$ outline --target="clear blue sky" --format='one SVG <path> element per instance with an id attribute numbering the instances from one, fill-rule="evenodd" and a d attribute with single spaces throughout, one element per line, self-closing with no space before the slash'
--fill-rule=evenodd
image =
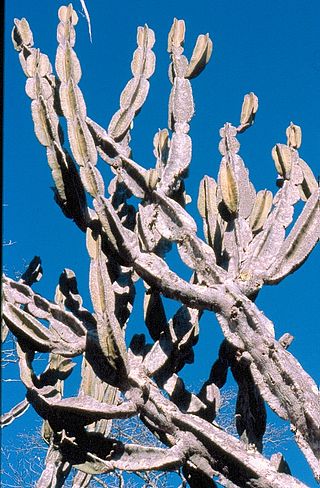
<path id="1" fill-rule="evenodd" d="M 303 141 L 300 153 L 312 168 L 316 176 L 320 173 L 320 49 L 319 32 L 320 2 L 316 0 L 205 0 L 201 2 L 140 0 L 124 1 L 86 0 L 91 18 L 93 42 L 89 41 L 86 19 L 79 13 L 76 50 L 82 65 L 83 74 L 80 85 L 86 100 L 88 115 L 105 128 L 118 107 L 121 90 L 131 76 L 130 67 L 131 57 L 136 44 L 136 27 L 146 23 L 155 31 L 157 64 L 148 98 L 140 114 L 135 120 L 132 136 L 133 158 L 147 167 L 154 165 L 152 139 L 156 131 L 167 126 L 167 104 L 170 85 L 167 75 L 168 62 L 167 35 L 174 17 L 185 19 L 186 25 L 185 54 L 190 57 L 197 34 L 209 32 L 214 44 L 213 56 L 205 71 L 192 82 L 197 114 L 190 125 L 193 140 L 193 156 L 187 190 L 194 200 L 190 207 L 195 216 L 198 184 L 204 173 L 216 178 L 220 157 L 218 150 L 219 129 L 226 121 L 238 125 L 243 96 L 252 90 L 259 98 L 259 108 L 255 125 L 239 138 L 241 145 L 240 153 L 249 168 L 252 180 L 257 190 L 265 188 L 275 191 L 276 173 L 270 151 L 276 142 L 286 142 L 285 131 L 291 120 L 302 127 Z M 6 1 L 5 14 L 4 188 L 4 216 L 3 239 L 15 241 L 14 245 L 5 247 L 3 262 L 9 275 L 22 270 L 34 255 L 41 255 L 45 276 L 35 288 L 47 297 L 52 298 L 60 272 L 67 266 L 77 273 L 80 291 L 90 307 L 87 288 L 88 263 L 83 235 L 70 220 L 65 218 L 53 200 L 52 183 L 44 149 L 35 138 L 30 112 L 30 100 L 24 92 L 25 78 L 10 39 L 13 18 L 27 17 L 33 31 L 35 44 L 54 61 L 56 44 L 57 8 L 65 2 L 52 0 L 29 2 L 21 0 Z M 303 267 L 278 286 L 263 289 L 257 303 L 275 323 L 277 338 L 287 331 L 296 336 L 290 350 L 319 384 L 319 329 L 318 308 L 320 251 L 318 247 Z M 221 335 L 214 317 L 206 313 L 201 330 L 201 339 L 196 349 L 196 368 L 188 367 L 185 373 L 186 382 L 198 385 L 207 375 L 220 343 Z M 294 474 L 310 486 L 315 486 L 308 468 L 292 442 L 285 453 Z M 5 409 L 22 399 L 23 389 L 15 383 L 8 386 L 8 394 L 4 399 Z M 3 441 L 33 421 L 34 416 L 31 411 L 4 434 Z M 102 161 L 99 168 L 108 180 L 110 173 Z M 75 9 L 81 12 L 80 0 L 73 3 Z M 137 318 L 134 332 L 141 330 Z"/>

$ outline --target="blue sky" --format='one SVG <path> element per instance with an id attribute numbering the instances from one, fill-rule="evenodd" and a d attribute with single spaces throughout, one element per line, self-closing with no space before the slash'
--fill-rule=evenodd
<path id="1" fill-rule="evenodd" d="M 190 56 L 198 34 L 209 32 L 214 44 L 213 55 L 205 71 L 192 82 L 196 113 L 191 125 L 193 155 L 187 189 L 193 200 L 189 207 L 195 216 L 198 183 L 204 174 L 216 177 L 220 159 L 218 149 L 219 129 L 226 121 L 238 125 L 243 96 L 252 90 L 260 99 L 255 125 L 239 137 L 241 145 L 240 153 L 249 169 L 251 178 L 257 190 L 267 188 L 275 192 L 276 173 L 270 151 L 276 142 L 286 143 L 285 130 L 291 120 L 302 127 L 303 140 L 300 155 L 308 162 L 317 177 L 320 172 L 320 149 L 319 138 L 320 116 L 320 53 L 319 30 L 320 4 L 319 0 L 235 0 L 171 1 L 135 0 L 122 2 L 97 0 L 86 0 L 91 19 L 93 39 L 90 44 L 86 20 L 81 14 L 80 0 L 74 0 L 74 8 L 79 11 L 76 49 L 83 71 L 80 87 L 86 99 L 88 115 L 106 128 L 118 106 L 121 91 L 131 76 L 130 67 L 131 57 L 136 45 L 136 27 L 146 23 L 155 31 L 157 64 L 148 98 L 140 114 L 135 120 L 132 135 L 133 158 L 146 167 L 154 165 L 152 139 L 156 131 L 167 126 L 167 107 L 170 85 L 167 75 L 168 64 L 167 35 L 174 17 L 185 19 L 186 25 L 185 54 Z M 14 245 L 4 247 L 4 264 L 9 276 L 21 271 L 34 255 L 41 255 L 45 275 L 35 289 L 51 299 L 60 273 L 66 267 L 75 270 L 86 305 L 90 306 L 87 290 L 88 260 L 86 256 L 84 237 L 72 222 L 64 217 L 53 200 L 52 183 L 44 149 L 35 138 L 30 112 L 30 101 L 24 91 L 25 78 L 10 39 L 13 18 L 27 17 L 33 31 L 35 44 L 54 61 L 56 46 L 57 10 L 64 2 L 53 0 L 42 2 L 28 2 L 21 0 L 6 1 L 5 17 L 4 181 L 3 241 L 15 241 Z M 290 348 L 307 371 L 320 383 L 319 365 L 318 284 L 320 251 L 318 247 L 302 268 L 279 285 L 263 289 L 256 304 L 275 322 L 277 338 L 288 331 L 296 337 Z M 213 316 L 206 313 L 201 330 L 201 338 L 196 350 L 196 377 L 192 366 L 186 368 L 185 377 L 187 383 L 199 385 L 206 377 L 221 341 L 221 333 Z M 292 442 L 285 453 L 294 474 L 310 486 L 315 486 L 306 463 Z M 3 400 L 6 408 L 22 398 L 23 390 L 16 383 L 8 385 L 8 393 Z M 34 418 L 31 412 L 3 435 L 3 441 L 12 436 Z M 140 331 L 142 313 L 137 311 L 133 332 Z M 99 167 L 107 181 L 110 176 L 109 168 L 101 161 Z M 202 230 L 198 219 L 200 236 Z"/>

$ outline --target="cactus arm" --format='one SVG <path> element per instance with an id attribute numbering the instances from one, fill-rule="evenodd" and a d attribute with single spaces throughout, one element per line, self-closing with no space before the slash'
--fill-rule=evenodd
<path id="1" fill-rule="evenodd" d="M 222 465 L 228 465 L 229 469 L 228 480 L 235 483 L 235 486 L 249 486 L 254 487 L 257 479 L 261 481 L 262 485 L 266 487 L 273 487 L 282 488 L 283 486 L 294 487 L 305 487 L 305 485 L 296 479 L 285 474 L 277 473 L 271 463 L 258 452 L 250 453 L 243 447 L 243 443 L 231 436 L 227 434 L 217 426 L 208 423 L 204 426 L 201 419 L 194 415 L 184 415 L 176 410 L 172 415 L 173 423 L 180 428 L 185 429 L 195 434 L 197 433 L 201 442 L 211 448 L 213 453 L 215 453 L 216 464 L 214 466 L 215 474 L 223 473 Z"/>
<path id="2" fill-rule="evenodd" d="M 240 145 L 236 137 L 237 133 L 236 128 L 227 123 L 220 131 L 221 140 L 219 146 L 219 150 L 222 155 L 222 157 L 218 179 L 218 183 L 222 200 L 233 217 L 239 215 L 246 219 L 250 214 L 253 206 L 255 195 L 255 191 L 252 184 L 249 179 L 248 171 L 238 153 Z"/>
<path id="3" fill-rule="evenodd" d="M 320 216 L 319 193 L 319 189 L 316 189 L 307 201 L 302 211 L 294 225 L 290 233 L 283 243 L 280 249 L 276 260 L 267 271 L 264 279 L 265 283 L 270 284 L 278 283 L 286 276 L 300 267 L 307 258 L 318 241 L 320 237 Z"/>
<path id="4" fill-rule="evenodd" d="M 56 57 L 56 70 L 60 80 L 59 94 L 62 111 L 65 118 L 66 118 L 71 150 L 76 161 L 80 168 L 80 174 L 84 187 L 89 194 L 94 197 L 100 194 L 104 194 L 104 184 L 101 176 L 99 172 L 95 167 L 97 160 L 97 153 L 93 138 L 86 124 L 86 105 L 81 91 L 78 86 L 81 76 L 81 70 L 80 63 L 73 48 L 75 43 L 75 35 L 74 26 L 77 22 L 77 17 L 74 11 L 71 4 L 67 7 L 61 7 L 58 14 L 60 22 L 57 31 L 57 36 L 59 44 Z"/>
<path id="5" fill-rule="evenodd" d="M 297 443 L 301 447 L 316 474 L 318 462 L 316 456 L 319 431 L 320 419 L 318 405 L 318 389 L 314 381 L 302 368 L 298 361 L 276 341 L 268 330 L 269 326 L 266 319 L 263 315 L 251 301 L 243 297 L 233 312 L 234 320 L 229 316 L 229 328 L 232 323 L 237 324 L 238 335 L 243 343 L 244 357 L 250 361 L 250 370 L 254 380 L 263 398 L 280 417 L 290 420 L 295 429 Z M 239 347 L 233 339 L 232 335 L 226 331 L 226 323 L 224 318 L 218 313 L 218 319 L 226 337 L 235 347 Z M 271 357 L 271 361 L 265 362 L 266 354 Z M 315 429 L 309 429 L 312 423 Z M 295 385 L 294 389 L 289 385 Z"/>
<path id="6" fill-rule="evenodd" d="M 30 345 L 39 351 L 43 352 L 54 351 L 58 351 L 60 346 L 62 350 L 63 348 L 62 344 L 58 340 L 56 336 L 48 331 L 41 323 L 19 308 L 12 304 L 5 304 L 3 311 L 3 317 L 7 326 L 20 338 L 28 341 Z M 78 348 L 74 349 L 68 347 L 66 353 L 73 355 L 79 354 Z M 84 343 L 83 348 L 84 350 Z"/>
<path id="7" fill-rule="evenodd" d="M 218 249 L 216 244 L 219 227 L 218 217 L 217 194 L 217 184 L 215 180 L 208 176 L 204 176 L 199 185 L 198 202 L 198 209 L 203 221 L 203 228 L 206 241 L 214 250 L 216 254 L 216 259 L 218 263 L 221 253 L 221 249 Z"/>
<path id="8" fill-rule="evenodd" d="M 191 159 L 191 138 L 184 132 L 177 132 L 172 135 L 168 161 L 163 172 L 161 180 L 157 187 L 165 193 L 170 194 L 175 189 L 175 185 L 179 179 L 186 176 Z"/>
<path id="9" fill-rule="evenodd" d="M 154 252 L 162 257 L 172 248 L 169 242 L 162 237 L 157 228 L 156 223 L 158 211 L 158 206 L 150 201 L 151 199 L 149 194 L 146 199 L 139 207 L 139 211 L 137 215 L 137 229 L 140 243 L 148 251 Z M 164 169 L 168 161 L 170 143 L 168 129 L 159 130 L 153 138 L 154 151 L 153 151 L 156 158 L 156 164 L 155 168 L 150 168 L 146 176 L 146 179 L 150 193 L 157 188 L 158 184 L 161 180 Z M 180 197 L 183 185 L 182 184 L 177 193 Z"/>
<path id="10" fill-rule="evenodd" d="M 128 364 L 126 347 L 122 330 L 115 314 L 115 298 L 114 293 L 109 275 L 107 271 L 105 257 L 101 250 L 101 240 L 99 237 L 95 242 L 93 237 L 90 237 L 91 242 L 88 246 L 89 253 L 91 258 L 90 269 L 89 286 L 97 323 L 97 330 L 99 343 L 103 354 L 112 374 L 116 386 L 126 380 L 128 373 Z"/>
<path id="11" fill-rule="evenodd" d="M 73 465 L 78 469 L 84 472 L 92 474 L 99 474 L 108 473 L 117 469 L 127 471 L 171 470 L 178 469 L 183 463 L 183 457 L 182 446 L 178 445 L 168 449 L 144 446 L 132 444 L 125 444 L 118 441 L 113 441 L 114 452 L 110 452 L 110 446 L 104 457 L 102 453 L 101 456 L 91 452 L 87 452 L 87 462 Z"/>
<path id="12" fill-rule="evenodd" d="M 188 67 L 186 75 L 187 78 L 193 78 L 197 76 L 202 72 L 206 65 L 209 61 L 212 53 L 213 45 L 212 41 L 209 36 L 209 34 L 204 35 L 200 34 L 197 39 Z"/>
<path id="13" fill-rule="evenodd" d="M 301 200 L 306 201 L 311 195 L 318 187 L 319 186 L 317 181 L 312 171 L 308 165 L 303 159 L 299 158 L 298 164 L 302 170 L 303 174 L 303 180 L 300 186 L 299 185 L 300 196 Z"/>
<path id="14" fill-rule="evenodd" d="M 182 306 L 169 322 L 159 338 L 150 349 L 146 348 L 147 352 L 144 357 L 143 364 L 148 376 L 156 376 L 161 383 L 170 378 L 173 373 L 182 369 L 186 363 L 193 361 L 193 353 L 192 348 L 196 343 L 198 339 L 199 327 L 198 321 L 200 313 L 196 310 Z M 181 354 L 177 358 L 179 350 Z"/>
<path id="15" fill-rule="evenodd" d="M 84 324 L 85 328 L 90 330 L 90 329 L 95 327 L 96 323 L 95 319 L 91 313 L 87 309 L 83 307 L 83 300 L 78 290 L 77 284 L 77 280 L 75 274 L 72 270 L 68 269 L 64 269 L 59 278 L 59 283 L 56 289 L 55 296 L 55 300 L 56 304 L 60 306 L 62 310 L 67 309 Z"/>
<path id="16" fill-rule="evenodd" d="M 173 192 L 179 179 L 186 177 L 189 165 L 191 160 L 192 146 L 191 138 L 188 134 L 189 128 L 189 123 L 194 113 L 194 105 L 191 85 L 189 80 L 186 77 L 188 66 L 188 60 L 183 54 L 183 46 L 185 31 L 184 21 L 180 20 L 174 19 L 168 38 L 168 52 L 170 53 L 172 62 L 169 68 L 169 75 L 172 85 L 169 101 L 169 112 L 168 123 L 169 129 L 173 130 L 168 157 L 167 163 L 163 170 L 161 180 L 157 186 L 166 194 Z"/>
<path id="17" fill-rule="evenodd" d="M 169 133 L 167 129 L 159 130 L 155 135 L 153 140 L 154 150 L 154 154 L 156 158 L 156 168 L 158 175 L 160 181 L 164 169 L 168 161 L 170 142 Z"/>
<path id="18" fill-rule="evenodd" d="M 152 49 L 155 40 L 154 33 L 146 24 L 144 27 L 138 27 L 137 34 L 137 42 L 138 46 L 134 53 L 131 65 L 131 69 L 133 77 L 127 84 L 120 97 L 120 109 L 114 114 L 108 128 L 108 132 L 111 137 L 117 141 L 122 154 L 126 156 L 130 156 L 131 150 L 129 145 L 131 137 L 130 130 L 133 125 L 133 119 L 139 112 L 147 96 L 149 89 L 149 83 L 148 79 L 152 76 L 155 66 L 155 56 Z M 120 157 L 116 157 L 115 160 L 110 160 L 110 156 L 106 156 L 98 146 L 98 151 L 102 158 L 112 164 L 112 170 L 116 175 L 110 184 L 108 189 L 112 197 L 112 204 L 117 210 L 121 205 L 121 212 L 123 217 L 131 215 L 131 227 L 133 227 L 135 222 L 134 214 L 135 210 L 133 206 L 127 205 L 126 199 L 131 196 L 131 192 L 140 198 L 144 196 L 138 185 L 121 167 L 118 167 L 122 163 Z M 124 185 L 128 190 L 123 191 Z"/>
<path id="19" fill-rule="evenodd" d="M 27 77 L 26 92 L 32 100 L 31 107 L 35 133 L 40 143 L 47 148 L 47 157 L 49 166 L 52 172 L 52 176 L 55 183 L 55 199 L 67 217 L 73 218 L 82 231 L 85 227 L 87 218 L 86 200 L 83 187 L 78 174 L 75 169 L 74 162 L 66 150 L 62 148 L 63 141 L 62 132 L 56 111 L 56 81 L 52 73 L 52 69 L 47 56 L 33 47 L 32 33 L 25 18 L 20 21 L 16 19 L 13 31 L 13 38 L 22 36 L 21 42 L 16 43 L 16 49 L 20 52 L 19 56 L 22 67 Z"/>
<path id="20" fill-rule="evenodd" d="M 243 132 L 254 123 L 255 116 L 258 109 L 258 97 L 252 92 L 249 93 L 244 96 L 240 119 L 240 124 L 237 128 L 237 132 L 239 133 Z"/>
<path id="21" fill-rule="evenodd" d="M 63 114 L 67 121 L 69 139 L 72 152 L 78 165 L 85 167 L 88 161 L 94 166 L 97 161 L 97 156 L 95 146 L 91 135 L 85 123 L 86 113 L 86 108 L 83 96 L 78 86 L 81 76 L 81 70 L 80 63 L 73 48 L 75 43 L 75 33 L 74 26 L 77 22 L 77 16 L 71 5 L 67 7 L 61 7 L 58 13 L 60 22 L 57 31 L 58 46 L 55 65 L 60 81 L 59 95 Z"/>
<path id="22" fill-rule="evenodd" d="M 240 145 L 236 137 L 238 131 L 230 124 L 226 124 L 220 131 L 221 138 L 219 149 L 222 156 L 218 177 L 217 197 L 217 204 L 219 212 L 223 220 L 227 222 L 225 228 L 220 226 L 220 231 L 223 230 L 223 237 L 221 234 L 221 253 L 227 261 L 225 265 L 228 269 L 228 274 L 231 278 L 235 278 L 239 274 L 240 264 L 244 257 L 244 254 L 252 238 L 251 230 L 246 221 L 252 210 L 255 196 L 255 191 L 248 177 L 248 171 L 238 153 Z"/>
<path id="23" fill-rule="evenodd" d="M 77 319 L 69 312 L 64 312 L 57 306 L 51 303 L 33 292 L 27 285 L 19 284 L 5 277 L 3 286 L 5 299 L 4 308 L 4 319 L 9 328 L 17 335 L 21 335 L 26 340 L 31 342 L 39 351 L 50 351 L 63 354 L 73 356 L 81 354 L 85 347 L 86 332 L 81 322 Z M 51 326 L 49 330 L 39 322 L 38 318 L 48 320 Z M 27 311 L 20 308 L 15 304 L 20 304 L 27 305 Z"/>
<path id="24" fill-rule="evenodd" d="M 131 66 L 133 77 L 127 84 L 122 93 L 120 99 L 120 109 L 114 115 L 108 127 L 108 132 L 111 137 L 117 141 L 121 141 L 127 136 L 134 117 L 140 110 L 147 97 L 149 89 L 149 83 L 148 79 L 152 76 L 155 68 L 155 56 L 152 48 L 155 41 L 154 32 L 146 25 L 143 27 L 138 27 L 137 36 L 137 42 L 138 46 L 133 55 Z"/>
<path id="25" fill-rule="evenodd" d="M 2 415 L 0 420 L 0 424 L 1 428 L 3 428 L 11 424 L 14 420 L 22 415 L 26 412 L 30 405 L 27 399 L 24 399 L 16 405 L 8 412 Z"/>
<path id="26" fill-rule="evenodd" d="M 103 404 L 111 405 L 117 405 L 119 402 L 119 390 L 116 388 L 102 381 L 95 373 L 92 367 L 85 357 L 83 359 L 81 374 L 82 372 L 82 378 L 78 396 L 86 395 Z M 88 430 L 95 432 L 99 432 L 105 436 L 109 435 L 112 427 L 112 419 L 103 419 L 95 422 L 87 427 Z"/>
<path id="27" fill-rule="evenodd" d="M 179 408 L 183 412 L 202 416 L 202 413 L 206 408 L 205 404 L 194 394 L 189 392 L 185 386 L 183 381 L 178 375 L 174 373 L 164 382 L 163 382 L 162 386 L 169 396 L 170 400 L 174 402 Z"/>
<path id="28" fill-rule="evenodd" d="M 59 281 L 59 286 L 57 287 L 55 299 L 63 309 L 66 306 L 73 312 L 75 316 L 82 320 L 91 334 L 96 330 L 96 320 L 82 305 L 82 299 L 78 291 L 75 274 L 70 270 L 66 269 L 61 275 Z M 95 374 L 90 364 L 84 356 L 82 361 L 81 378 L 81 382 L 79 390 L 79 395 L 88 395 L 101 402 L 109 404 L 116 404 L 118 401 L 118 390 L 112 386 L 105 383 Z M 87 427 L 97 432 L 100 432 L 104 435 L 108 435 L 111 429 L 112 421 L 108 420 L 100 420 Z"/>
<path id="29" fill-rule="evenodd" d="M 262 229 L 265 222 L 270 212 L 272 205 L 273 196 L 271 192 L 267 190 L 261 190 L 257 193 L 252 211 L 250 215 L 249 222 L 253 233 L 257 233 Z"/>
<path id="30" fill-rule="evenodd" d="M 250 244 L 247 251 L 247 256 L 242 265 L 242 272 L 247 271 L 257 277 L 262 277 L 265 272 L 272 264 L 275 260 L 277 256 L 285 238 L 285 230 L 291 222 L 293 217 L 293 206 L 299 199 L 299 194 L 298 185 L 300 185 L 302 180 L 302 172 L 297 163 L 297 153 L 291 150 L 291 160 L 292 168 L 289 179 L 286 179 L 282 187 L 276 195 L 273 201 L 274 207 L 265 222 L 262 229 L 255 237 Z"/>
<path id="31" fill-rule="evenodd" d="M 141 253 L 134 263 L 134 270 L 151 286 L 159 289 L 164 296 L 180 300 L 189 306 L 201 309 L 207 307 L 212 310 L 220 310 L 220 300 L 224 301 L 223 294 L 219 287 L 213 286 L 207 289 L 203 286 L 196 284 L 191 284 L 180 278 L 168 266 L 163 260 L 154 254 L 149 254 Z"/>
<path id="32" fill-rule="evenodd" d="M 4 275 L 3 280 L 3 285 L 5 301 L 8 303 L 26 305 L 28 313 L 29 314 L 41 319 L 48 319 L 52 314 L 52 318 L 58 320 L 63 321 L 65 326 L 68 326 L 73 333 L 78 336 L 81 337 L 85 335 L 86 331 L 80 320 L 74 317 L 72 313 L 62 310 L 60 306 L 47 300 L 40 295 L 33 292 L 33 291 L 29 286 L 22 283 L 18 283 Z"/>
<path id="33" fill-rule="evenodd" d="M 59 449 L 55 445 L 51 444 L 48 450 L 45 461 L 45 468 L 35 486 L 37 488 L 49 488 L 53 486 L 56 488 L 62 488 L 67 477 L 70 472 L 72 465 L 65 461 L 63 456 Z"/>
<path id="34" fill-rule="evenodd" d="M 247 249 L 252 239 L 252 233 L 248 222 L 243 217 L 239 216 L 234 220 L 228 222 L 223 235 L 223 246 L 225 259 L 227 259 L 228 273 L 228 277 L 235 279 L 239 276 L 240 272 L 241 263 L 245 258 Z"/>
<path id="35" fill-rule="evenodd" d="M 127 401 L 117 405 L 102 403 L 91 396 L 83 394 L 80 396 L 61 399 L 53 399 L 45 396 L 38 392 L 36 388 L 31 388 L 28 393 L 28 397 L 36 409 L 45 413 L 46 417 L 55 425 L 55 429 L 60 429 L 67 428 L 69 423 L 80 425 L 78 426 L 88 425 L 101 419 L 128 418 L 136 415 L 136 407 L 132 402 Z"/>

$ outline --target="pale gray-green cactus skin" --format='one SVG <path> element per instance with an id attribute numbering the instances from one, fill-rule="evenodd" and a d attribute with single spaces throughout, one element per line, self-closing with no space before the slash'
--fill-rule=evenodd
<path id="1" fill-rule="evenodd" d="M 318 386 L 287 350 L 292 338 L 275 339 L 274 325 L 253 302 L 264 284 L 275 284 L 300 267 L 319 240 L 320 225 L 319 188 L 311 169 L 300 157 L 301 128 L 291 123 L 287 130 L 287 144 L 277 144 L 272 152 L 281 185 L 276 194 L 266 189 L 256 192 L 240 154 L 238 136 L 253 123 L 259 101 L 253 92 L 245 95 L 238 128 L 227 122 L 220 131 L 219 149 L 222 157 L 217 180 L 205 175 L 199 187 L 198 207 L 203 223 L 206 242 L 199 237 L 195 220 L 188 212 L 184 181 L 191 161 L 192 145 L 188 131 L 195 110 L 190 80 L 204 69 L 211 56 L 212 44 L 208 34 L 199 36 L 189 62 L 183 53 L 185 26 L 183 21 L 175 19 L 169 34 L 168 49 L 171 60 L 169 75 L 172 86 L 169 103 L 168 129 L 161 129 L 154 137 L 155 167 L 148 170 L 131 158 L 130 129 L 148 94 L 149 80 L 155 70 L 154 33 L 147 25 L 138 28 L 137 45 L 131 65 L 132 77 L 121 94 L 119 107 L 106 130 L 88 117 L 84 98 L 80 89 L 81 67 L 75 49 L 77 16 L 71 5 L 59 8 L 58 43 L 54 77 L 48 57 L 33 47 L 33 36 L 26 19 L 15 20 L 12 39 L 26 77 L 26 93 L 31 99 L 31 111 L 36 137 L 45 148 L 55 187 L 56 201 L 62 209 L 86 234 L 87 250 L 90 258 L 89 287 L 93 310 L 84 309 L 74 273 L 67 269 L 62 273 L 53 302 L 32 291 L 32 284 L 41 278 L 42 270 L 39 258 L 35 258 L 19 282 L 3 276 L 3 340 L 9 329 L 16 336 L 21 379 L 27 389 L 26 398 L 2 417 L 2 426 L 8 425 L 31 405 L 43 419 L 42 435 L 49 445 L 45 468 L 37 487 L 62 486 L 73 465 L 79 470 L 73 481 L 74 486 L 88 486 L 92 475 L 114 471 L 182 470 L 190 486 L 215 486 L 212 476 L 219 476 L 219 482 L 224 486 L 296 487 L 305 485 L 285 472 L 283 458 L 266 459 L 261 453 L 266 423 L 265 402 L 281 417 L 289 421 L 299 447 L 319 480 L 320 411 Z M 214 311 L 225 337 L 208 379 L 197 394 L 189 392 L 178 374 L 185 365 L 193 361 L 193 347 L 198 339 L 203 310 Z M 236 410 L 239 441 L 213 423 L 220 406 L 220 388 L 224 385 L 229 367 L 239 386 Z M 112 420 L 138 416 L 165 446 L 151 447 L 121 442 L 111 437 Z M 152 342 L 147 345 L 143 335 L 135 334 L 128 348 L 125 340 L 126 326 L 134 305 L 135 283 L 140 278 L 145 284 L 144 317 Z M 164 258 L 175 242 L 181 259 L 194 272 L 188 283 L 171 270 Z M 64 397 L 63 382 L 75 370 L 71 357 L 83 356 L 78 396 Z M 47 369 L 38 377 L 34 372 L 32 362 L 37 351 L 50 352 Z M 105 183 L 98 168 L 98 156 L 110 166 L 114 174 L 106 197 Z M 167 318 L 161 296 L 179 301 L 181 306 L 171 319 Z M 65 117 L 72 156 L 64 147 L 59 117 Z M 301 199 L 306 203 L 289 233 L 285 231 L 292 222 L 294 205 Z M 131 194 L 140 199 L 137 208 L 126 203 Z M 86 192 L 93 199 L 93 209 L 87 205 Z"/>

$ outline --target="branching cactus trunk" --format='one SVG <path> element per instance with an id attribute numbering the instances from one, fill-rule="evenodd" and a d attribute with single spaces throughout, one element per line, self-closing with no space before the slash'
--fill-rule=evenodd
<path id="1" fill-rule="evenodd" d="M 256 307 L 255 300 L 263 285 L 276 284 L 302 265 L 318 241 L 320 228 L 319 187 L 311 169 L 300 157 L 301 129 L 292 123 L 287 130 L 287 144 L 276 144 L 272 153 L 278 175 L 278 192 L 274 195 L 267 189 L 256 192 L 241 156 L 238 136 L 252 125 L 259 101 L 254 93 L 245 95 L 238 127 L 227 122 L 220 131 L 221 162 L 217 180 L 205 175 L 199 187 L 198 208 L 204 227 L 205 243 L 198 235 L 195 221 L 186 208 L 189 201 L 184 182 L 191 160 L 192 144 L 188 133 L 194 110 L 191 80 L 202 72 L 211 57 L 212 42 L 208 35 L 199 35 L 190 60 L 183 53 L 185 38 L 185 21 L 175 19 L 168 37 L 169 75 L 172 86 L 169 103 L 168 129 L 161 129 L 154 137 L 155 166 L 148 170 L 131 158 L 130 129 L 148 94 L 149 80 L 155 70 L 154 33 L 147 25 L 138 28 L 136 48 L 131 65 L 132 76 L 121 94 L 119 107 L 106 130 L 89 118 L 80 86 L 81 66 L 75 50 L 77 15 L 71 4 L 59 8 L 58 43 L 54 74 L 47 56 L 34 46 L 32 33 L 26 19 L 14 20 L 13 41 L 26 77 L 26 93 L 30 98 L 35 134 L 45 148 L 55 187 L 55 201 L 86 235 L 87 250 L 90 257 L 89 287 L 93 310 L 84 309 L 74 273 L 68 269 L 63 270 L 53 302 L 32 291 L 32 284 L 42 277 L 40 258 L 35 258 L 19 281 L 3 277 L 3 338 L 9 329 L 16 337 L 21 379 L 26 387 L 26 398 L 3 417 L 3 425 L 8 425 L 31 405 L 43 420 L 42 436 L 49 445 L 45 468 L 37 484 L 38 488 L 62 486 L 72 467 L 78 470 L 72 486 L 88 486 L 91 476 L 121 470 L 129 472 L 156 470 L 181 472 L 191 487 L 215 487 L 214 479 L 224 486 L 277 488 L 306 486 L 289 474 L 281 455 L 268 459 L 261 454 L 266 424 L 266 402 L 277 415 L 289 422 L 298 445 L 319 481 L 320 429 L 319 391 L 316 384 L 287 349 L 292 338 L 288 335 L 276 341 L 273 323 Z M 200 322 L 204 309 L 215 313 L 225 338 L 217 359 L 212 358 L 211 374 L 197 394 L 188 391 L 178 373 L 193 360 L 193 348 L 201 331 Z M 238 384 L 236 411 L 238 439 L 227 433 L 214 422 L 220 406 L 220 390 L 225 383 L 229 368 Z M 112 437 L 112 420 L 135 417 L 139 418 L 161 443 L 150 446 L 128 443 Z M 152 341 L 147 343 L 144 334 L 135 334 L 129 346 L 126 342 L 126 326 L 134 305 L 136 281 L 142 279 L 145 287 L 144 318 Z M 72 358 L 82 356 L 81 378 L 77 397 L 64 397 L 63 382 L 75 371 Z M 183 280 L 167 264 L 166 257 L 175 242 L 181 260 L 193 271 L 190 281 Z M 40 351 L 50 353 L 47 368 L 38 376 L 33 369 L 34 355 Z M 106 185 L 97 166 L 98 156 L 110 166 L 115 177 Z M 173 317 L 167 318 L 162 296 L 177 300 L 181 305 Z M 306 203 L 289 233 L 294 206 L 300 199 Z M 59 119 L 65 117 L 71 152 L 66 149 Z M 134 195 L 139 202 L 135 207 L 128 201 Z"/>

